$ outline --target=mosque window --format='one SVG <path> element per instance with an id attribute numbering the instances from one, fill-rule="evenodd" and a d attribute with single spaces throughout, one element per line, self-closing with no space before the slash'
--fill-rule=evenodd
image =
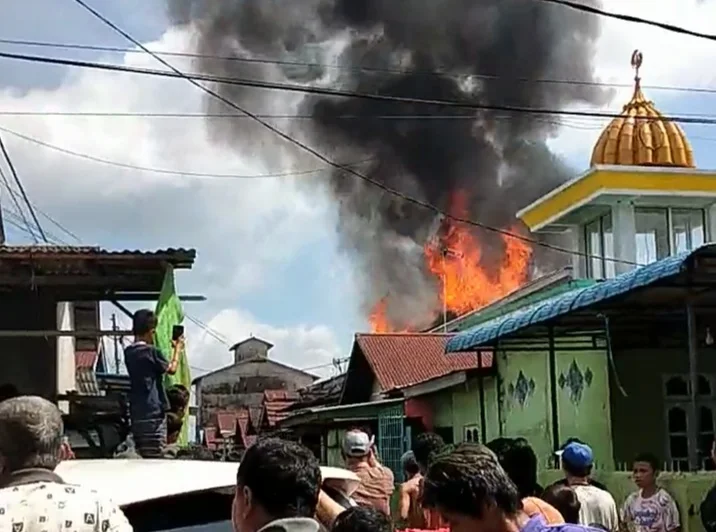
<path id="1" fill-rule="evenodd" d="M 672 230 L 673 246 L 676 253 L 679 253 L 692 250 L 702 245 L 705 241 L 705 214 L 703 209 L 672 209 Z"/>
<path id="2" fill-rule="evenodd" d="M 636 236 L 636 256 L 638 264 L 646 264 L 657 261 L 670 255 L 695 249 L 705 242 L 705 211 L 701 209 L 653 208 L 635 208 Z"/>
<path id="3" fill-rule="evenodd" d="M 611 214 L 606 214 L 585 225 L 585 249 L 588 256 L 587 261 L 587 271 L 588 277 L 597 279 L 602 278 L 610 278 L 616 276 L 615 262 L 609 259 L 614 257 L 614 241 Z"/>
<path id="4" fill-rule="evenodd" d="M 639 264 L 648 264 L 669 256 L 668 208 L 635 208 L 635 214 L 636 236 L 636 259 Z"/>

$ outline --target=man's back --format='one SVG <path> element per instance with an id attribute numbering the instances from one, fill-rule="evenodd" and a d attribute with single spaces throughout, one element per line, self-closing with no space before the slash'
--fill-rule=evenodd
<path id="1" fill-rule="evenodd" d="M 168 363 L 161 353 L 155 346 L 142 342 L 136 342 L 125 348 L 125 363 L 130 379 L 130 393 L 129 398 L 132 418 L 137 420 L 163 417 L 168 408 L 168 401 L 163 385 L 163 377 L 168 367 Z"/>
<path id="2" fill-rule="evenodd" d="M 387 515 L 390 515 L 390 499 L 394 491 L 394 477 L 392 471 L 378 463 L 371 465 L 366 462 L 361 462 L 348 467 L 359 477 L 361 482 L 358 488 L 352 495 L 353 499 L 360 505 L 364 505 L 371 506 L 383 512 Z"/>
<path id="3" fill-rule="evenodd" d="M 619 518 L 616 504 L 610 493 L 594 486 L 590 485 L 571 485 L 578 498 L 581 506 L 579 516 L 580 520 L 580 524 L 590 526 L 598 525 L 603 527 L 612 532 L 618 530 Z"/>
<path id="4" fill-rule="evenodd" d="M 420 529 L 425 529 L 425 520 L 420 502 L 420 493 L 421 489 L 422 475 L 419 474 L 400 485 L 400 505 L 399 507 L 400 517 L 405 523 L 407 528 Z"/>
<path id="5" fill-rule="evenodd" d="M 121 510 L 110 501 L 93 490 L 84 487 L 62 483 L 57 476 L 54 480 L 35 482 L 10 482 L 8 486 L 0 490 L 0 531 L 37 532 L 61 530 L 71 530 L 77 532 L 132 532 L 132 528 Z"/>

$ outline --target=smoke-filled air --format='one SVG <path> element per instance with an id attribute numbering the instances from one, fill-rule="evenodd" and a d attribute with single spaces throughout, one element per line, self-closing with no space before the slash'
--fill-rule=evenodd
<path id="1" fill-rule="evenodd" d="M 593 80 L 592 60 L 599 31 L 599 18 L 536 0 L 169 0 L 169 13 L 175 25 L 187 25 L 195 32 L 195 52 L 200 55 L 242 58 L 250 61 L 200 57 L 193 70 L 234 78 L 257 79 L 389 96 L 556 110 L 606 101 L 608 94 L 596 85 L 534 81 L 539 80 Z M 514 213 L 574 174 L 547 148 L 546 141 L 559 130 L 557 117 L 376 100 L 313 95 L 219 84 L 215 88 L 225 97 L 257 114 L 291 113 L 299 116 L 268 121 L 340 164 L 348 164 L 362 174 L 449 213 L 527 235 Z M 459 224 L 388 193 L 344 171 L 330 170 L 306 179 L 315 194 L 328 190 L 335 200 L 341 245 L 357 267 L 367 317 L 374 331 L 422 330 L 445 319 L 484 306 L 524 284 L 538 270 L 545 271 L 567 262 L 569 257 L 476 227 Z M 289 148 L 297 170 L 324 165 L 250 120 L 206 119 L 214 140 L 229 144 L 245 155 L 271 161 Z M 215 99 L 207 98 L 207 112 L 233 112 Z"/>

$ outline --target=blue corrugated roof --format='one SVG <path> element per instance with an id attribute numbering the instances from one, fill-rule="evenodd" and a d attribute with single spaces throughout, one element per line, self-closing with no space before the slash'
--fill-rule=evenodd
<path id="1" fill-rule="evenodd" d="M 680 273 L 687 259 L 693 254 L 704 248 L 713 245 L 700 248 L 691 252 L 682 253 L 638 268 L 614 278 L 583 288 L 576 289 L 539 302 L 524 308 L 495 318 L 456 335 L 447 343 L 446 350 L 450 352 L 470 351 L 489 344 L 496 339 L 507 336 L 527 327 L 545 322 L 551 319 L 625 293 L 637 288 L 644 287 L 667 277 Z"/>

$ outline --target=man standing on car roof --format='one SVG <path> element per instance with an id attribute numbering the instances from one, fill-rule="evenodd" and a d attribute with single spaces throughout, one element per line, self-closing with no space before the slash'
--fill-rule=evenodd
<path id="1" fill-rule="evenodd" d="M 172 360 L 168 361 L 154 343 L 154 338 L 157 325 L 157 319 L 153 311 L 145 309 L 136 311 L 133 317 L 133 331 L 136 341 L 125 349 L 125 363 L 130 379 L 130 392 L 129 397 L 131 421 L 131 431 L 137 452 L 144 458 L 162 458 L 167 442 L 167 420 L 166 415 L 170 407 L 163 383 L 164 375 L 176 373 L 183 344 L 183 337 L 173 342 Z"/>
<path id="2" fill-rule="evenodd" d="M 40 530 L 70 530 L 78 532 L 132 532 L 132 527 L 120 509 L 108 499 L 88 488 L 67 484 L 54 471 L 60 460 L 63 431 L 62 415 L 55 405 L 40 397 L 30 396 L 21 396 L 0 402 L 0 531 L 32 532 Z"/>

